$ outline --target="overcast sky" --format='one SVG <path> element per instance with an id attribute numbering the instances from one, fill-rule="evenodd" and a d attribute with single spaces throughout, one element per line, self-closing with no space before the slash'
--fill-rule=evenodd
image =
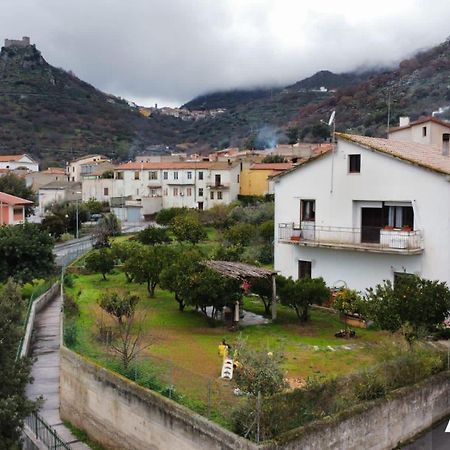
<path id="1" fill-rule="evenodd" d="M 442 42 L 449 34 L 450 0 L 316 0 L 312 1 L 292 0 L 12 0 L 0 0 L 0 29 L 6 38 L 16 38 L 28 34 L 50 64 L 73 71 L 80 77 L 106 92 L 116 94 L 145 105 L 177 105 L 205 92 L 241 87 L 290 84 L 323 69 L 339 72 L 378 65 L 393 65 L 416 51 Z"/>

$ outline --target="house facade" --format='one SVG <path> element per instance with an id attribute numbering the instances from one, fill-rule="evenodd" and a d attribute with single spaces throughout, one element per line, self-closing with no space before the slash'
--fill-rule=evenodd
<path id="1" fill-rule="evenodd" d="M 15 225 L 24 223 L 26 219 L 26 215 L 25 211 L 26 207 L 33 204 L 33 202 L 25 199 L 1 192 L 0 193 L 0 226 L 5 225 Z"/>
<path id="2" fill-rule="evenodd" d="M 110 160 L 104 156 L 99 154 L 95 154 L 91 155 L 87 155 L 74 160 L 69 163 L 66 168 L 66 172 L 68 181 L 73 182 L 78 182 L 82 181 L 83 177 L 89 175 L 94 172 L 98 171 L 99 165 L 103 163 L 109 162 Z"/>
<path id="3" fill-rule="evenodd" d="M 249 196 L 263 196 L 267 194 L 273 194 L 273 186 L 270 177 L 289 169 L 293 167 L 293 163 L 255 163 L 242 170 L 240 181 L 240 195 Z"/>
<path id="4" fill-rule="evenodd" d="M 448 228 L 450 217 L 450 182 L 450 159 L 440 147 L 384 139 L 338 134 L 338 141 L 335 148 L 275 178 L 275 268 L 284 275 L 296 278 L 308 276 L 323 277 L 330 287 L 348 286 L 362 291 L 387 279 L 393 281 L 404 274 L 416 274 L 422 277 L 450 282 L 450 234 Z"/>
<path id="5" fill-rule="evenodd" d="M 38 162 L 26 154 L 21 154 L 17 155 L 0 155 L 0 169 L 13 170 L 22 169 L 27 170 L 32 172 L 36 172 L 39 170 L 39 166 Z"/>
<path id="6" fill-rule="evenodd" d="M 432 117 L 428 117 L 415 121 L 411 122 L 409 117 L 401 117 L 400 120 L 399 127 L 390 129 L 388 138 L 394 140 L 420 143 L 421 144 L 439 146 L 446 145 L 448 149 L 450 138 L 450 123 Z"/>
<path id="7" fill-rule="evenodd" d="M 114 171 L 114 179 L 101 179 L 97 177 L 84 177 L 82 190 L 84 202 L 93 197 L 100 201 L 107 201 L 114 204 L 116 209 L 121 208 L 133 208 L 133 222 L 137 219 L 135 209 L 141 206 L 141 217 L 154 214 L 163 208 L 182 207 L 208 209 L 215 205 L 228 204 L 237 199 L 239 188 L 240 164 L 228 162 L 169 162 L 131 162 L 118 166 Z"/>
<path id="8" fill-rule="evenodd" d="M 50 208 L 52 205 L 63 202 L 74 202 L 82 200 L 82 187 L 81 183 L 64 181 L 55 181 L 40 187 L 38 195 L 39 203 L 39 214 L 44 215 L 46 210 Z"/>

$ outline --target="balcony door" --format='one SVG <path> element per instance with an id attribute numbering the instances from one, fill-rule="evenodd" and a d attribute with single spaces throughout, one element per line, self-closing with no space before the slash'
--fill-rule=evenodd
<path id="1" fill-rule="evenodd" d="M 361 210 L 361 243 L 380 243 L 380 231 L 383 226 L 383 208 L 367 208 L 362 207 Z"/>
<path id="2" fill-rule="evenodd" d="M 215 177 L 215 184 L 216 188 L 217 186 L 221 186 L 221 176 L 220 174 L 216 174 Z"/>

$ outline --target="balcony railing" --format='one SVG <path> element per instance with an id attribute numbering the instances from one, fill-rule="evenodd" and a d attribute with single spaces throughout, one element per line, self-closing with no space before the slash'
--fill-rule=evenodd
<path id="1" fill-rule="evenodd" d="M 207 188 L 214 189 L 227 189 L 230 187 L 230 183 L 221 183 L 211 182 L 207 182 L 206 185 Z"/>
<path id="2" fill-rule="evenodd" d="M 367 227 L 355 228 L 323 226 L 316 226 L 313 222 L 303 223 L 302 224 L 286 223 L 280 223 L 278 237 L 279 242 L 288 242 L 294 244 L 310 247 L 316 247 L 342 249 L 383 253 L 418 254 L 422 253 L 423 249 L 423 241 L 422 232 L 418 230 L 411 231 L 404 229 L 385 229 L 378 227 Z"/>

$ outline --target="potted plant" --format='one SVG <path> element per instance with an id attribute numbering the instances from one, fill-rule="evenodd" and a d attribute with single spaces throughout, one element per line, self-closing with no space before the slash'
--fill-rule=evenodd
<path id="1" fill-rule="evenodd" d="M 364 318 L 365 304 L 358 291 L 346 288 L 345 288 L 336 293 L 333 308 L 338 311 L 339 311 L 341 320 L 350 326 L 362 328 L 366 328 L 367 324 Z"/>

